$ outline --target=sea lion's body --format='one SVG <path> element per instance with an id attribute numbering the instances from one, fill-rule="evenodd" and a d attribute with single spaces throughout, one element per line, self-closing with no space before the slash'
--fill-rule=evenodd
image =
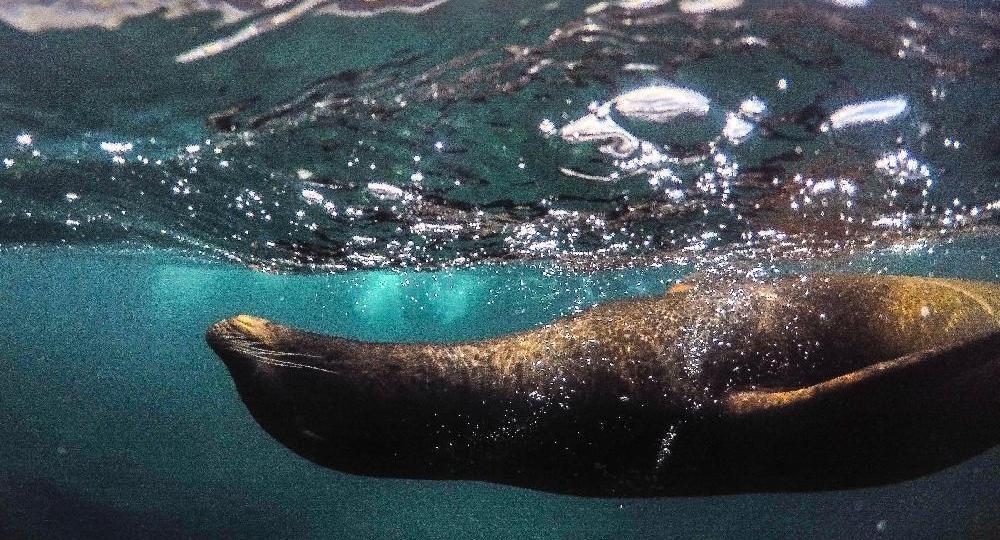
<path id="1" fill-rule="evenodd" d="M 611 302 L 531 331 L 475 342 L 451 344 L 375 344 L 307 333 L 243 315 L 211 327 L 207 339 L 226 363 L 249 410 L 268 432 L 298 453 L 322 465 L 357 474 L 419 478 L 484 480 L 565 493 L 605 496 L 633 496 L 831 489 L 873 485 L 919 476 L 972 457 L 1000 440 L 1000 286 L 951 280 L 851 275 L 819 275 L 762 282 L 687 285 L 659 297 Z"/>

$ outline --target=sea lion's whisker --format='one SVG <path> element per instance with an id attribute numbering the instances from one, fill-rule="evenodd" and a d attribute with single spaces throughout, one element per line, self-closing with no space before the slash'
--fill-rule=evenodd
<path id="1" fill-rule="evenodd" d="M 311 365 L 294 362 L 277 358 L 281 356 L 292 357 L 322 358 L 322 355 L 301 354 L 290 352 L 277 351 L 260 347 L 255 345 L 249 340 L 245 338 L 232 338 L 231 341 L 234 352 L 269 365 L 281 367 L 288 367 L 309 369 L 329 373 L 336 373 L 334 371 Z"/>

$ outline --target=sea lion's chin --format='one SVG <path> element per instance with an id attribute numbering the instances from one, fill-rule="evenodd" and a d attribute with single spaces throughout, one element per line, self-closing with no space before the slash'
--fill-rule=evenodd
<path id="1" fill-rule="evenodd" d="M 413 432 L 411 427 L 429 425 L 433 408 L 439 401 L 433 391 L 423 391 L 420 384 L 408 386 L 393 382 L 392 362 L 380 356 L 370 363 L 357 358 L 352 349 L 357 343 L 349 340 L 313 334 L 247 315 L 239 315 L 214 324 L 207 331 L 206 340 L 227 367 L 241 399 L 259 425 L 274 438 L 298 454 L 321 465 L 350 473 L 374 476 L 409 477 L 435 475 L 435 463 L 420 454 L 414 454 L 412 459 L 399 450 L 412 445 L 422 446 L 423 433 Z"/>

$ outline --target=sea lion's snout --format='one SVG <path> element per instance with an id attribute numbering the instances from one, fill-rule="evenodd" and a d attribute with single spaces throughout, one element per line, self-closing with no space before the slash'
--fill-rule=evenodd
<path id="1" fill-rule="evenodd" d="M 238 315 L 213 324 L 206 332 L 206 340 L 226 366 L 245 405 L 260 425 L 275 438 L 302 455 L 326 466 L 361 474 L 397 476 L 413 476 L 415 471 L 436 471 L 432 456 L 417 452 L 402 454 L 399 450 L 436 436 L 426 428 L 447 409 L 459 410 L 468 406 L 467 393 L 458 392 L 436 364 L 422 362 L 419 356 L 407 353 L 408 349 L 361 342 L 303 331 L 249 315 Z M 448 449 L 447 440 L 435 440 L 432 446 Z"/>
<path id="2" fill-rule="evenodd" d="M 209 345 L 230 370 L 243 368 L 253 365 L 269 364 L 274 365 L 271 359 L 277 349 L 287 348 L 280 338 L 280 328 L 265 319 L 244 314 L 240 314 L 220 321 L 210 326 L 206 332 L 206 340 Z"/>
<path id="3" fill-rule="evenodd" d="M 253 327 L 249 320 L 254 318 L 243 314 L 216 322 L 209 327 L 206 332 L 206 340 L 209 345 L 221 358 L 225 360 L 228 352 L 232 347 L 234 340 L 240 338 L 245 332 Z M 249 324 L 240 324 L 245 320 Z"/>
<path id="4" fill-rule="evenodd" d="M 263 335 L 266 331 L 268 322 L 264 319 L 244 314 L 240 314 L 218 322 L 210 326 L 207 332 L 206 337 L 210 343 L 223 341 L 236 335 L 242 335 L 246 337 L 257 337 Z"/>
<path id="5" fill-rule="evenodd" d="M 267 321 L 263 319 L 244 314 L 240 314 L 228 320 L 229 324 L 238 328 L 248 333 L 257 334 L 265 330 Z"/>

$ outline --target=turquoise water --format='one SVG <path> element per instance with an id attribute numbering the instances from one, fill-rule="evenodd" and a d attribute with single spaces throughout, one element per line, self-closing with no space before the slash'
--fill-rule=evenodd
<path id="1" fill-rule="evenodd" d="M 593 499 L 561 496 L 484 483 L 373 479 L 350 476 L 315 466 L 290 452 L 259 429 L 239 399 L 227 372 L 201 339 L 207 324 L 240 311 L 253 313 L 314 330 L 374 340 L 446 340 L 474 338 L 526 328 L 605 299 L 656 294 L 687 271 L 677 267 L 601 273 L 568 273 L 543 264 L 422 273 L 388 271 L 310 276 L 266 275 L 238 267 L 194 261 L 155 251 L 127 254 L 81 248 L 9 250 L 0 255 L 0 326 L 0 374 L 0 535 L 5 537 L 262 538 L 744 538 L 750 536 L 796 538 L 937 538 L 994 537 L 999 531 L 1000 449 L 934 475 L 885 488 L 829 493 L 650 499 Z M 850 268 L 997 280 L 994 260 L 1000 243 L 956 245 L 933 254 L 886 254 L 851 261 Z"/>

